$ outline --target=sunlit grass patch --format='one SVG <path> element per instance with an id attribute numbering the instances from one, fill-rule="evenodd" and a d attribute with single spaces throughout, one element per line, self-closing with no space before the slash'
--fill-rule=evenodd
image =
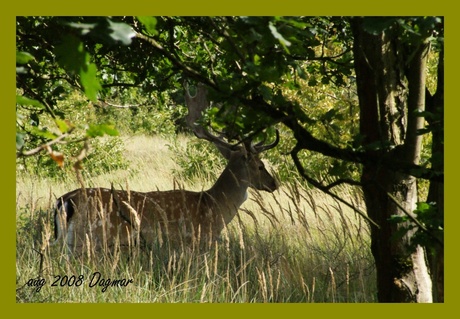
<path id="1" fill-rule="evenodd" d="M 61 182 L 17 174 L 17 253 L 16 258 L 17 302 L 123 302 L 127 303 L 174 302 L 375 302 L 375 276 L 367 224 L 351 210 L 317 191 L 305 188 L 295 183 L 284 185 L 273 194 L 251 191 L 248 199 L 237 216 L 224 231 L 219 241 L 212 243 L 209 249 L 201 249 L 193 245 L 174 249 L 160 242 L 144 251 L 132 246 L 130 251 L 115 250 L 111 252 L 97 251 L 78 257 L 70 255 L 60 245 L 47 245 L 55 239 L 52 213 L 55 197 L 79 186 L 72 178 Z M 213 184 L 212 180 L 198 180 L 191 183 L 171 178 L 171 170 L 177 168 L 169 141 L 156 137 L 130 137 L 125 139 L 126 148 L 125 155 L 132 165 L 128 170 L 115 171 L 84 181 L 91 185 L 122 187 L 141 191 L 170 189 L 179 184 L 187 189 L 202 190 Z M 354 189 L 344 189 L 343 194 L 358 205 L 360 196 Z M 186 138 L 180 136 L 176 149 L 186 145 Z"/>

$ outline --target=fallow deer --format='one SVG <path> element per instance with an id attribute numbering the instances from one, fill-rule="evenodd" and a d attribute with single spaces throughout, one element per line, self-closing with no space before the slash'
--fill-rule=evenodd
<path id="1" fill-rule="evenodd" d="M 276 140 L 269 145 L 254 144 L 250 141 L 233 145 L 212 134 L 201 126 L 195 126 L 194 131 L 197 136 L 215 144 L 229 162 L 211 189 L 199 192 L 180 190 L 144 192 L 117 190 L 106 188 L 79 188 L 58 198 L 56 203 L 55 218 L 55 236 L 57 240 L 62 239 L 71 250 L 82 249 L 89 243 L 94 247 L 102 248 L 117 244 L 121 247 L 133 245 L 138 240 L 147 245 L 154 243 L 162 235 L 172 242 L 179 238 L 183 240 L 199 239 L 204 242 L 217 239 L 225 226 L 233 220 L 242 204 L 246 200 L 248 187 L 270 192 L 275 191 L 278 186 L 274 177 L 269 173 L 260 159 L 259 154 L 276 146 L 280 138 L 276 131 Z M 188 95 L 189 121 L 194 121 L 203 108 L 203 102 L 196 99 L 203 99 L 204 91 L 199 91 L 195 99 Z M 200 107 L 192 109 L 193 103 L 201 103 Z"/>

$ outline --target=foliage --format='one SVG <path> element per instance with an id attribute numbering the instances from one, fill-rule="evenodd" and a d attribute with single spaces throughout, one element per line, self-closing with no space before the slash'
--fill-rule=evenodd
<path id="1" fill-rule="evenodd" d="M 411 238 L 410 246 L 409 249 L 414 252 L 418 244 L 426 248 L 429 254 L 434 254 L 436 246 L 443 242 L 444 222 L 440 217 L 436 203 L 418 202 L 416 210 L 413 212 L 416 219 L 417 223 L 414 223 L 414 218 L 411 218 L 407 215 L 403 216 L 396 215 L 391 217 L 390 221 L 399 225 L 399 229 L 398 236 L 401 237 L 410 233 L 414 232 Z"/>
<path id="2" fill-rule="evenodd" d="M 422 246 L 427 248 L 428 252 L 432 254 L 435 246 L 435 241 L 443 241 L 444 224 L 444 220 L 440 219 L 440 215 L 436 203 L 417 202 L 417 209 L 413 212 L 416 214 L 417 220 L 421 223 L 426 227 L 427 231 L 423 231 L 418 229 L 416 234 L 414 235 L 413 242 L 414 245 L 418 243 Z"/>
<path id="3" fill-rule="evenodd" d="M 186 131 L 184 119 L 186 108 L 180 105 L 176 105 L 170 98 L 165 98 L 163 102 L 158 101 L 150 102 L 146 101 L 141 104 L 130 104 L 137 101 L 133 99 L 126 103 L 131 103 L 126 107 L 115 107 L 99 105 L 94 111 L 94 116 L 102 122 L 112 123 L 116 123 L 116 128 L 120 133 L 125 135 L 140 134 L 153 135 L 158 134 L 164 136 L 171 136 L 179 132 Z"/>
<path id="4" fill-rule="evenodd" d="M 81 168 L 84 176 L 91 177 L 110 172 L 119 169 L 126 169 L 129 164 L 124 158 L 123 154 L 124 148 L 124 144 L 120 138 L 93 139 L 89 142 L 90 152 L 86 157 L 82 167 Z M 79 145 L 70 143 L 71 144 L 60 145 L 55 148 L 55 151 L 67 155 L 61 166 L 56 165 L 56 160 L 50 156 L 42 156 L 26 157 L 18 159 L 17 174 L 32 174 L 41 177 L 49 177 L 53 179 L 64 180 L 69 176 L 73 174 L 73 170 L 72 159 L 81 151 Z"/>
<path id="5" fill-rule="evenodd" d="M 33 155 L 45 148 L 58 165 L 62 167 L 64 156 L 50 146 L 56 142 L 65 143 L 83 142 L 89 139 L 107 134 L 112 135 L 118 134 L 112 125 L 105 123 L 89 123 L 83 138 L 71 140 L 67 136 L 72 134 L 76 125 L 69 120 L 69 114 L 65 112 L 59 107 L 60 103 L 77 89 L 82 91 L 90 101 L 96 102 L 101 86 L 96 65 L 92 61 L 92 57 L 79 36 L 83 35 L 96 38 L 106 43 L 114 43 L 121 42 L 128 45 L 133 34 L 131 29 L 123 24 L 115 23 L 107 19 L 99 19 L 95 22 L 82 24 L 80 18 L 18 17 L 17 44 L 17 130 L 16 143 L 19 156 Z M 25 145 L 30 148 L 32 145 L 40 147 L 29 152 L 24 149 Z M 85 146 L 80 146 L 82 152 Z"/>
<path id="6" fill-rule="evenodd" d="M 174 92 L 182 79 L 203 80 L 205 76 L 219 82 L 220 89 L 213 96 L 220 105 L 219 111 L 212 115 L 213 124 L 219 128 L 226 126 L 241 134 L 269 126 L 271 120 L 262 113 L 243 106 L 238 100 L 237 96 L 249 96 L 255 93 L 269 99 L 283 103 L 283 89 L 305 96 L 306 86 L 299 81 L 307 81 L 311 88 L 317 83 L 344 82 L 340 70 L 350 63 L 349 44 L 339 54 L 340 64 L 330 69 L 332 60 L 325 57 L 326 50 L 338 52 L 342 50 L 337 44 L 344 34 L 340 31 L 347 27 L 344 19 L 329 20 L 322 18 L 311 19 L 272 17 L 261 18 L 243 17 L 190 18 L 168 17 L 157 18 L 139 17 L 140 25 L 132 18 L 114 19 L 70 17 L 18 17 L 18 83 L 20 98 L 30 96 L 38 107 L 28 110 L 36 128 L 18 127 L 17 138 L 19 150 L 34 139 L 36 145 L 57 136 L 49 134 L 49 128 L 39 128 L 45 115 L 66 120 L 69 113 L 60 107 L 58 101 L 64 99 L 76 89 L 81 89 L 94 104 L 97 99 L 127 102 L 126 97 L 137 91 L 142 94 L 146 94 L 153 100 L 160 101 L 160 105 L 152 108 L 144 106 L 146 98 L 128 99 L 130 104 L 137 103 L 142 106 L 132 108 L 132 126 L 154 133 L 163 119 L 164 94 L 154 92 Z M 175 61 L 160 55 L 147 44 L 135 40 L 127 46 L 134 35 L 133 30 L 157 37 L 161 46 L 166 48 L 192 69 L 202 72 L 200 78 L 194 78 L 185 72 L 177 72 Z M 205 31 L 210 23 L 217 31 L 214 36 Z M 299 58 L 306 53 L 311 60 L 307 65 Z M 327 44 L 321 42 L 330 32 L 334 35 Z M 225 112 L 237 103 L 239 112 Z M 323 122 L 331 118 L 319 118 L 309 124 Z M 172 38 L 178 47 L 171 47 Z M 221 92 L 233 92 L 231 96 Z M 37 91 L 45 93 L 38 97 Z M 321 44 L 324 51 L 318 52 Z M 317 53 L 321 54 L 323 58 L 317 58 Z M 148 57 L 146 61 L 140 62 L 144 57 Z M 304 34 L 303 28 L 309 31 Z M 251 32 L 241 32 L 247 29 Z"/>
<path id="7" fill-rule="evenodd" d="M 161 108 L 165 92 L 170 92 L 175 103 L 182 104 L 184 98 L 175 96 L 183 80 L 201 82 L 212 88 L 211 98 L 215 103 L 210 117 L 215 128 L 224 128 L 240 136 L 266 128 L 294 116 L 298 122 L 291 130 L 302 128 L 301 134 L 314 137 L 303 148 L 325 154 L 340 152 L 344 154 L 334 156 L 338 162 L 344 160 L 349 149 L 358 149 L 360 137 L 357 131 L 357 100 L 353 92 L 352 38 L 348 19 L 337 17 L 126 17 L 103 18 L 93 17 L 18 17 L 18 84 L 21 96 L 36 102 L 30 116 L 38 127 L 43 113 L 64 119 L 66 113 L 60 110 L 55 101 L 63 98 L 76 88 L 82 90 L 93 103 L 98 99 L 124 102 L 133 93 L 144 98 L 131 99 L 129 103 L 140 101 L 139 105 L 144 106 L 145 99 L 161 102 L 153 108 Z M 393 27 L 396 23 L 410 44 L 423 36 L 439 24 L 439 19 L 430 17 L 424 19 L 378 18 L 366 20 L 366 29 L 372 33 Z M 18 130 L 18 147 L 23 146 L 25 134 L 42 140 L 52 138 L 39 130 Z M 148 130 L 158 122 L 150 123 L 141 114 L 138 126 Z M 334 164 L 331 172 L 333 176 L 343 164 Z M 145 107 L 133 108 L 133 119 L 137 118 L 137 110 Z M 161 118 L 163 113 L 160 109 L 155 115 Z M 335 147 L 324 147 L 323 141 Z M 348 170 L 344 169 L 339 173 L 347 174 Z M 39 97 L 36 92 L 44 92 Z"/>

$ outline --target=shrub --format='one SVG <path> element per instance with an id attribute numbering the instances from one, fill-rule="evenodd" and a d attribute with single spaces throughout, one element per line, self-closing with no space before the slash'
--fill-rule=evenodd
<path id="1" fill-rule="evenodd" d="M 226 161 L 211 142 L 193 138 L 186 145 L 185 149 L 181 149 L 176 143 L 171 145 L 170 148 L 176 155 L 175 159 L 180 168 L 181 169 L 173 170 L 173 175 L 176 177 L 193 183 L 195 181 L 199 179 L 202 180 L 215 181 L 223 169 L 226 164 Z"/>
<path id="2" fill-rule="evenodd" d="M 127 168 L 129 163 L 123 157 L 124 144 L 121 138 L 117 137 L 112 137 L 108 138 L 96 138 L 90 140 L 90 151 L 83 161 L 83 174 L 89 177 L 95 176 L 118 169 L 123 169 Z M 48 154 L 43 152 L 38 155 L 31 157 L 21 158 L 17 160 L 17 174 L 33 174 L 42 177 L 48 177 L 54 179 L 63 179 L 67 175 L 72 173 L 74 161 L 73 157 L 78 155 L 82 146 L 81 142 L 55 146 L 55 150 L 64 154 L 64 165 L 61 169 L 57 164 Z"/>

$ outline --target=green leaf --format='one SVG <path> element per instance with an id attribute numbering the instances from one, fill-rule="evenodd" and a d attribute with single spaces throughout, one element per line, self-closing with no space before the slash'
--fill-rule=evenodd
<path id="1" fill-rule="evenodd" d="M 99 21 L 95 23 L 76 23 L 72 22 L 68 23 L 69 26 L 79 31 L 80 34 L 100 39 L 104 41 L 105 43 L 114 44 L 120 43 L 124 45 L 130 45 L 132 39 L 136 34 L 132 28 L 125 23 L 118 22 L 114 22 L 109 19 L 99 19 Z"/>
<path id="2" fill-rule="evenodd" d="M 82 36 L 83 35 L 87 34 L 93 30 L 97 25 L 96 23 L 80 23 L 70 22 L 66 25 L 68 25 L 73 28 L 81 31 Z"/>
<path id="3" fill-rule="evenodd" d="M 25 142 L 24 143 L 24 138 L 25 134 L 23 133 L 17 132 L 16 135 L 16 149 L 19 150 L 22 148 Z"/>
<path id="4" fill-rule="evenodd" d="M 158 33 L 157 29 L 156 31 L 157 20 L 155 17 L 145 16 L 137 16 L 137 18 L 144 26 L 148 32 L 152 35 L 157 35 Z"/>
<path id="5" fill-rule="evenodd" d="M 261 62 L 261 59 L 259 55 L 257 54 L 255 54 L 253 58 L 253 61 L 255 66 L 259 66 Z"/>
<path id="6" fill-rule="evenodd" d="M 264 100 L 270 101 L 271 100 L 273 95 L 272 92 L 271 88 L 268 87 L 264 85 L 260 85 L 262 86 L 259 86 L 258 90 L 262 96 Z"/>
<path id="7" fill-rule="evenodd" d="M 417 202 L 417 206 L 416 210 L 422 212 L 422 211 L 426 211 L 430 209 L 431 209 L 432 206 L 428 203 L 424 202 Z"/>
<path id="8" fill-rule="evenodd" d="M 291 42 L 287 40 L 278 32 L 276 28 L 271 21 L 270 23 L 269 21 L 269 28 L 271 32 L 275 39 L 277 39 L 287 53 L 289 53 L 289 51 L 287 47 L 291 45 Z"/>
<path id="9" fill-rule="evenodd" d="M 93 102 L 97 101 L 97 95 L 99 91 L 102 87 L 97 76 L 97 69 L 95 64 L 91 63 L 86 67 L 80 70 L 80 80 L 82 85 L 84 89 L 85 95 Z"/>
<path id="10" fill-rule="evenodd" d="M 397 20 L 396 18 L 390 17 L 368 17 L 364 19 L 363 24 L 364 29 L 368 32 L 374 35 L 377 35 L 381 33 L 392 26 Z"/>
<path id="11" fill-rule="evenodd" d="M 72 73 L 79 73 L 80 69 L 85 68 L 87 63 L 89 60 L 89 54 L 84 51 L 83 44 L 77 37 L 70 35 L 63 39 L 63 42 L 55 48 L 55 52 L 58 62 L 63 68 Z"/>
<path id="12" fill-rule="evenodd" d="M 36 100 L 23 96 L 16 96 L 16 103 L 20 105 L 28 106 L 32 106 L 38 109 L 45 109 L 45 107 L 43 104 Z"/>
<path id="13" fill-rule="evenodd" d="M 65 120 L 57 119 L 55 119 L 55 123 L 56 123 L 61 133 L 65 133 L 68 132 L 71 127 Z"/>
<path id="14" fill-rule="evenodd" d="M 300 78 L 304 80 L 307 80 L 308 78 L 306 73 L 301 66 L 296 64 L 295 67 L 297 73 Z"/>
<path id="15" fill-rule="evenodd" d="M 330 109 L 323 115 L 322 119 L 327 122 L 331 122 L 335 117 L 338 112 L 336 109 Z"/>
<path id="16" fill-rule="evenodd" d="M 63 85 L 59 85 L 52 91 L 52 95 L 57 99 L 63 99 L 65 96 L 67 92 L 66 87 L 65 89 Z"/>
<path id="17" fill-rule="evenodd" d="M 318 81 L 314 78 L 310 78 L 312 79 L 308 80 L 308 85 L 312 87 L 316 86 L 318 83 Z"/>
<path id="18" fill-rule="evenodd" d="M 130 45 L 132 40 L 132 39 L 136 34 L 132 28 L 128 25 L 124 23 L 114 22 L 110 20 L 108 20 L 110 33 L 109 34 L 113 41 L 118 42 L 119 42 L 124 45 Z"/>
<path id="19" fill-rule="evenodd" d="M 389 222 L 396 223 L 401 223 L 405 222 L 409 220 L 409 217 L 408 217 L 404 215 L 392 215 L 388 220 Z"/>
<path id="20" fill-rule="evenodd" d="M 49 140 L 52 140 L 58 137 L 57 135 L 51 132 L 46 129 L 40 129 L 37 127 L 33 126 L 32 128 L 31 126 L 31 132 L 33 135 L 42 137 Z"/>
<path id="21" fill-rule="evenodd" d="M 106 134 L 110 136 L 116 136 L 119 134 L 114 125 L 110 124 L 102 124 L 94 125 L 96 124 L 91 124 L 87 130 L 85 134 L 89 137 L 95 137 L 102 136 Z"/>
<path id="22" fill-rule="evenodd" d="M 21 64 L 26 64 L 30 61 L 35 59 L 34 56 L 27 52 L 16 52 L 16 63 Z"/>
<path id="23" fill-rule="evenodd" d="M 97 70 L 96 65 L 90 62 L 90 56 L 84 49 L 83 43 L 75 36 L 67 36 L 61 45 L 57 46 L 55 51 L 58 62 L 61 66 L 69 72 L 78 74 L 80 77 L 80 82 L 83 87 L 85 95 L 93 102 L 97 101 L 97 94 L 102 87 L 97 76 Z"/>
<path id="24" fill-rule="evenodd" d="M 37 128 L 40 123 L 40 119 L 37 113 L 35 112 L 30 114 L 30 125 L 37 126 Z"/>

